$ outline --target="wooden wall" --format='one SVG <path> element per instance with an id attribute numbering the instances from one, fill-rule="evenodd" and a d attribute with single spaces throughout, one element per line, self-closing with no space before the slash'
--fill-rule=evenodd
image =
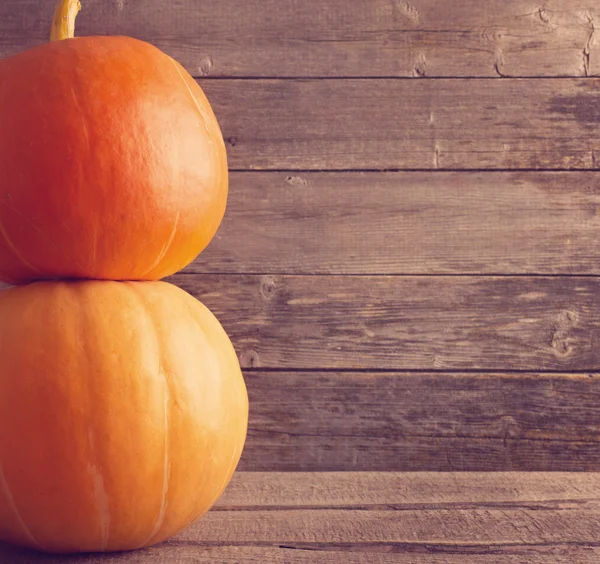
<path id="1" fill-rule="evenodd" d="M 455 0 L 326 0 L 87 0 L 77 23 L 78 34 L 127 34 L 149 40 L 182 62 L 201 84 L 215 108 L 227 142 L 232 173 L 229 211 L 216 239 L 198 261 L 172 280 L 205 302 L 221 319 L 241 356 L 251 399 L 250 430 L 242 470 L 474 470 L 597 470 L 600 466 L 600 231 L 600 71 L 599 5 L 595 1 Z M 0 7 L 0 59 L 45 41 L 55 0 L 2 0 Z"/>

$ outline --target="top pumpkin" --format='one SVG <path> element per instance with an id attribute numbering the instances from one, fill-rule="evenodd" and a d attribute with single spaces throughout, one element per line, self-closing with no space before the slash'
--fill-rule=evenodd
<path id="1" fill-rule="evenodd" d="M 53 24 L 52 39 L 57 40 L 0 62 L 0 280 L 14 284 L 49 278 L 79 278 L 125 280 L 155 280 L 172 274 L 189 264 L 213 237 L 224 215 L 228 186 L 226 150 L 216 118 L 202 90 L 180 64 L 148 43 L 125 37 L 98 37 L 72 38 L 75 18 L 80 5 L 77 0 L 60 0 Z"/>

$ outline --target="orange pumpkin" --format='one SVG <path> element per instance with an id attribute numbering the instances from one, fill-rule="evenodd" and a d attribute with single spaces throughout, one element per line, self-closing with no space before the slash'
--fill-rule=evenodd
<path id="1" fill-rule="evenodd" d="M 60 0 L 55 17 L 51 42 L 0 62 L 0 280 L 14 284 L 49 278 L 79 278 L 125 280 L 156 280 L 176 272 L 191 262 L 213 237 L 225 213 L 228 185 L 226 150 L 217 120 L 203 91 L 180 64 L 150 44 L 126 37 L 96 37 L 72 38 L 78 0 Z"/>
<path id="2" fill-rule="evenodd" d="M 0 291 L 0 538 L 40 550 L 55 552 L 128 550 L 150 545 L 168 538 L 208 510 L 224 490 L 238 462 L 245 440 L 248 412 L 247 393 L 234 349 L 218 321 L 201 303 L 176 287 L 163 282 L 81 282 L 46 282 Z"/>

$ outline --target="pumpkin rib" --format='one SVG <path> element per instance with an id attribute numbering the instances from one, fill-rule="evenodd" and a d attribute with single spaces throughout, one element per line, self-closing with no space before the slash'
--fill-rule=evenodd
<path id="1" fill-rule="evenodd" d="M 85 467 L 87 481 L 81 490 L 93 500 L 93 506 L 97 519 L 99 547 L 102 551 L 107 547 L 110 539 L 110 527 L 111 521 L 109 497 L 106 487 L 105 476 L 102 471 L 102 464 L 96 447 L 98 435 L 93 422 L 97 416 L 93 396 L 93 383 L 85 380 L 82 393 L 85 397 L 80 398 L 80 402 L 86 406 L 85 413 L 86 418 L 74 428 L 86 439 L 88 461 Z M 56 293 L 65 291 L 62 296 L 55 298 L 64 303 L 66 308 L 78 314 L 70 320 L 76 328 L 75 332 L 78 338 L 74 347 L 77 353 L 72 356 L 76 361 L 76 371 L 81 374 L 85 374 L 87 366 L 90 366 L 93 358 L 93 349 L 91 349 L 85 336 L 89 334 L 89 327 L 86 323 L 84 312 L 85 308 L 80 308 L 76 301 L 76 285 L 66 284 L 53 289 Z"/>
<path id="2" fill-rule="evenodd" d="M 212 137 L 213 131 L 212 133 L 209 127 L 209 121 L 200 106 L 195 96 L 180 70 L 177 62 L 173 58 L 169 57 L 169 59 L 174 67 L 178 75 L 185 87 L 191 98 L 193 103 L 202 119 L 203 124 L 206 132 L 209 136 L 208 138 L 211 144 L 215 143 L 214 142 Z"/>
<path id="3" fill-rule="evenodd" d="M 100 545 L 101 551 L 104 551 L 108 545 L 110 538 L 110 510 L 108 500 L 108 495 L 102 473 L 99 469 L 99 465 L 91 465 L 90 470 L 92 477 L 94 496 L 96 503 L 101 536 Z"/>
<path id="4" fill-rule="evenodd" d="M 167 372 L 164 368 L 164 362 L 162 358 L 161 344 L 157 330 L 158 325 L 155 320 L 151 309 L 141 293 L 136 291 L 136 287 L 131 284 L 126 284 L 138 301 L 142 304 L 142 308 L 148 318 L 153 329 L 152 333 L 155 341 L 158 359 L 158 373 L 162 378 L 164 382 L 164 435 L 165 439 L 163 469 L 163 478 L 162 497 L 159 512 L 154 526 L 152 531 L 142 544 L 142 546 L 150 545 L 155 537 L 159 535 L 165 520 L 167 506 L 170 476 L 170 430 L 171 428 L 169 416 L 171 399 L 172 393 Z"/>
<path id="5" fill-rule="evenodd" d="M 0 461 L 0 487 L 8 503 L 27 539 L 35 546 L 39 547 L 40 550 L 45 551 L 45 548 L 33 534 L 23 519 L 21 514 L 16 505 L 12 491 L 9 485 L 4 472 L 2 463 Z"/>
<path id="6" fill-rule="evenodd" d="M 94 415 L 90 412 L 89 414 L 92 420 L 88 424 L 88 436 L 90 456 L 91 459 L 88 466 L 88 472 L 91 478 L 91 485 L 93 496 L 95 503 L 100 535 L 100 546 L 102 550 L 105 550 L 110 539 L 110 532 L 111 520 L 109 500 L 106 488 L 106 483 L 101 469 L 101 465 L 96 448 L 96 433 L 92 430 L 93 426 L 93 419 Z M 89 352 L 83 340 L 82 347 L 84 358 L 89 359 Z M 88 385 L 88 393 L 91 391 Z"/>
<path id="7" fill-rule="evenodd" d="M 87 407 L 86 411 L 87 415 L 87 439 L 89 460 L 86 468 L 89 479 L 87 493 L 91 492 L 90 496 L 94 501 L 98 523 L 99 543 L 99 548 L 104 551 L 110 539 L 110 531 L 111 519 L 109 497 L 106 487 L 105 476 L 102 471 L 102 464 L 96 446 L 98 436 L 94 423 L 96 417 L 95 406 L 93 398 L 93 386 L 90 380 L 85 388 Z M 89 328 L 85 322 L 84 308 L 78 307 L 74 293 L 75 286 L 65 285 L 65 294 L 61 299 L 71 311 L 77 312 L 77 333 L 80 337 L 77 346 L 78 353 L 75 358 L 79 360 L 77 371 L 84 374 L 93 357 L 93 352 L 84 336 L 88 334 Z"/>
<path id="8" fill-rule="evenodd" d="M 5 229 L 1 219 L 0 220 L 0 232 L 6 243 L 9 248 L 22 264 L 33 272 L 40 275 L 41 278 L 47 278 L 44 273 L 27 260 L 25 258 L 15 245 Z M 44 232 L 31 220 L 25 216 L 4 198 L 0 196 L 0 203 L 5 205 L 24 221 L 43 236 L 44 236 Z M 76 265 L 83 269 L 83 267 L 77 259 L 72 259 Z M 58 251 L 56 244 L 51 242 L 54 248 Z M 4 274 L 1 270 L 0 274 Z"/>
<path id="9" fill-rule="evenodd" d="M 167 505 L 167 498 L 169 489 L 170 473 L 170 457 L 169 453 L 170 447 L 169 433 L 170 435 L 169 407 L 171 394 L 167 375 L 163 368 L 162 363 L 159 357 L 159 374 L 163 377 L 165 384 L 165 397 L 164 401 L 165 417 L 165 443 L 164 456 L 163 479 L 162 498 L 159 513 L 154 527 L 148 538 L 141 544 L 144 546 L 151 544 L 153 540 L 160 532 L 165 521 Z"/>
<path id="10" fill-rule="evenodd" d="M 22 264 L 28 269 L 33 272 L 42 276 L 42 272 L 36 268 L 24 258 L 12 241 L 7 232 L 0 217 L 0 234 L 5 241 L 8 247 Z M 13 209 L 4 198 L 0 198 L 0 202 L 3 203 L 12 209 Z"/>
<path id="11" fill-rule="evenodd" d="M 217 489 L 214 497 L 208 505 L 210 509 L 222 495 L 230 481 L 239 462 L 242 453 L 238 453 L 237 446 L 235 445 L 230 459 L 228 471 L 223 473 L 224 477 L 224 483 Z M 185 310 L 192 319 L 197 320 L 198 318 L 197 311 L 193 311 L 196 309 L 203 312 L 203 314 L 209 314 L 212 318 L 214 315 L 209 308 L 203 303 L 197 300 L 193 302 L 186 301 L 183 302 Z M 171 286 L 170 288 L 174 293 L 185 292 L 180 288 L 176 286 Z M 226 334 L 224 328 L 220 325 L 222 333 Z"/>
<path id="12" fill-rule="evenodd" d="M 85 150 L 82 147 L 82 152 L 86 154 L 89 160 L 92 153 L 90 130 L 87 114 L 85 112 L 85 106 L 81 103 L 78 91 L 80 84 L 73 81 L 70 86 L 73 102 L 77 113 L 80 117 L 81 125 L 81 129 L 83 133 Z M 90 271 L 89 278 L 95 278 L 98 267 L 98 234 L 100 230 L 99 225 L 99 221 L 97 215 L 90 218 L 92 234 L 91 238 L 90 262 Z M 79 261 L 74 261 L 83 271 L 84 269 Z"/>
<path id="13" fill-rule="evenodd" d="M 140 275 L 140 278 L 144 278 L 151 274 L 154 269 L 158 267 L 168 252 L 172 245 L 176 234 L 179 223 L 180 217 L 180 211 L 178 211 L 175 220 L 172 232 L 170 237 L 167 242 L 150 268 Z"/>

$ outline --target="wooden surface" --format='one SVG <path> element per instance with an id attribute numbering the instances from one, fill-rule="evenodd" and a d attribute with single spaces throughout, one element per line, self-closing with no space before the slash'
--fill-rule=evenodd
<path id="1" fill-rule="evenodd" d="M 487 374 L 410 373 L 264 372 L 247 372 L 251 406 L 250 430 L 241 469 L 278 470 L 429 470 L 433 471 L 498 470 L 597 470 L 600 466 L 600 401 L 600 377 L 584 374 L 521 374 L 517 375 Z"/>
<path id="2" fill-rule="evenodd" d="M 207 305 L 221 321 L 236 345 L 243 366 L 273 369 L 449 370 L 540 370 L 592 371 L 600 369 L 600 318 L 597 314 L 600 295 L 600 280 L 594 277 L 382 276 L 340 276 L 176 275 L 172 280 Z"/>
<path id="3" fill-rule="evenodd" d="M 600 176 L 595 172 L 342 172 L 335 173 L 301 172 L 234 172 L 231 177 L 231 189 L 225 221 L 212 244 L 186 272 L 193 273 L 371 274 L 600 274 Z"/>
<path id="4" fill-rule="evenodd" d="M 13 564 L 102 563 L 145 563 L 166 564 L 235 562 L 283 563 L 290 562 L 334 564 L 356 563 L 458 564 L 462 562 L 528 564 L 565 563 L 590 564 L 597 563 L 600 553 L 597 531 L 600 524 L 600 474 L 476 473 L 300 473 L 238 473 L 217 507 L 203 519 L 164 545 L 131 554 L 82 557 L 47 556 L 0 546 L 0 555 Z"/>
<path id="5" fill-rule="evenodd" d="M 194 76 L 279 77 L 301 76 L 324 77 L 414 77 L 583 76 L 600 74 L 600 42 L 594 39 L 594 30 L 600 16 L 598 4 L 593 0 L 547 0 L 537 3 L 524 0 L 450 0 L 441 2 L 437 0 L 326 0 L 172 0 L 87 0 L 78 21 L 79 33 L 86 35 L 113 33 L 128 35 L 151 41 L 179 60 Z M 3 0 L 0 6 L 0 57 L 19 52 L 25 46 L 37 45 L 47 40 L 47 22 L 54 0 Z"/>
<path id="6" fill-rule="evenodd" d="M 381 79 L 223 80 L 205 79 L 200 81 L 212 103 L 227 140 L 230 165 L 235 170 L 259 169 L 364 170 L 399 169 L 598 169 L 600 165 L 600 132 L 596 126 L 600 116 L 600 78 L 570 79 L 523 79 L 457 79 L 415 80 Z"/>
<path id="7" fill-rule="evenodd" d="M 183 63 L 207 93 L 222 126 L 232 171 L 228 212 L 215 240 L 196 262 L 171 280 L 205 302 L 223 322 L 241 358 L 251 401 L 249 437 L 238 475 L 213 513 L 168 544 L 138 553 L 63 559 L 0 547 L 0 562 L 159 564 L 249 562 L 272 563 L 589 564 L 600 562 L 600 407 L 600 78 L 600 9 L 596 1 L 460 0 L 85 0 L 77 28 L 79 34 L 126 34 L 152 42 Z M 0 59 L 46 41 L 54 0 L 1 0 L 0 5 Z"/>

